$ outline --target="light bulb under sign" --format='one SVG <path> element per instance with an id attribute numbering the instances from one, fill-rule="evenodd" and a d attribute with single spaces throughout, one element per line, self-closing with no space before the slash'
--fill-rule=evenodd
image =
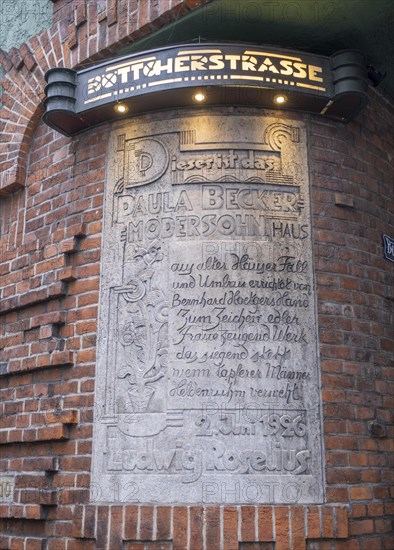
<path id="1" fill-rule="evenodd" d="M 287 96 L 283 94 L 278 94 L 274 96 L 274 102 L 279 105 L 283 104 L 287 102 Z"/>
<path id="2" fill-rule="evenodd" d="M 124 114 L 128 112 L 128 106 L 122 103 L 116 103 L 114 107 L 114 110 L 119 114 Z"/>
<path id="3" fill-rule="evenodd" d="M 193 100 L 198 103 L 201 103 L 205 102 L 206 98 L 206 95 L 202 92 L 196 92 L 193 96 Z"/>

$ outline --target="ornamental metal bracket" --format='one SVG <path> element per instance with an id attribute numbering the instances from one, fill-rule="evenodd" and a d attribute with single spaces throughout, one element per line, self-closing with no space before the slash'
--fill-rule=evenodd
<path id="1" fill-rule="evenodd" d="M 260 46 L 231 44 L 187 44 L 147 51 L 110 60 L 80 71 L 64 68 L 49 69 L 45 77 L 47 82 L 44 120 L 48 125 L 62 133 L 70 136 L 103 122 L 119 118 L 121 111 L 132 115 L 156 110 L 196 105 L 192 99 L 196 93 L 200 93 L 205 105 L 248 105 L 271 109 L 278 108 L 319 114 L 336 120 L 347 121 L 353 118 L 367 102 L 367 85 L 365 64 L 361 53 L 353 50 L 340 51 L 330 57 L 318 56 L 307 53 Z"/>

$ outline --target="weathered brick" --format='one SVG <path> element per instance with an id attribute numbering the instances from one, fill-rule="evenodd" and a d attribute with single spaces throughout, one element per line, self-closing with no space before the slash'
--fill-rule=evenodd
<path id="1" fill-rule="evenodd" d="M 207 546 L 213 548 L 220 548 L 220 509 L 217 507 L 212 507 L 208 506 L 210 507 L 206 507 L 206 536 Z"/>
<path id="2" fill-rule="evenodd" d="M 290 542 L 289 531 L 289 507 L 281 506 L 277 506 L 275 509 L 275 519 L 276 541 L 276 546 L 277 550 L 288 550 Z"/>
<path id="3" fill-rule="evenodd" d="M 44 428 L 37 428 L 36 439 L 38 441 L 42 441 L 59 440 L 68 439 L 69 435 L 68 428 L 63 424 L 59 425 L 55 424 Z"/>
<path id="4" fill-rule="evenodd" d="M 109 536 L 109 548 L 116 550 L 117 549 L 122 550 L 123 546 L 122 541 L 122 536 L 121 529 L 118 528 L 122 523 L 122 519 L 123 515 L 122 506 L 111 506 L 110 511 L 111 517 L 111 521 L 110 525 L 111 525 Z"/>
<path id="5" fill-rule="evenodd" d="M 291 520 L 291 527 L 290 531 L 291 535 L 291 547 L 295 550 L 306 550 L 306 544 L 305 521 L 305 511 L 304 507 L 299 506 L 295 506 L 290 508 Z"/>
<path id="6" fill-rule="evenodd" d="M 203 548 L 203 543 L 204 537 L 203 533 L 204 527 L 204 508 L 200 506 L 190 506 L 190 539 L 193 545 L 196 549 Z"/>
<path id="7" fill-rule="evenodd" d="M 112 26 L 113 25 L 117 22 L 118 18 L 118 12 L 117 14 L 118 8 L 118 2 L 114 0 L 107 0 L 107 18 L 108 26 Z"/>
<path id="8" fill-rule="evenodd" d="M 167 506 L 158 506 L 156 513 L 156 522 L 157 540 L 169 540 L 171 537 L 171 508 Z"/>
<path id="9" fill-rule="evenodd" d="M 84 538 L 93 539 L 95 535 L 95 527 L 96 519 L 97 507 L 93 505 L 89 505 L 84 507 L 84 515 L 83 534 Z M 119 525 L 118 528 L 119 530 Z"/>
<path id="10" fill-rule="evenodd" d="M 110 515 L 110 507 L 106 506 L 100 506 L 97 511 L 96 530 L 96 543 L 98 548 L 106 548 L 108 539 L 109 532 L 108 534 Z"/>
<path id="11" fill-rule="evenodd" d="M 315 506 L 311 506 L 307 508 L 307 537 L 310 539 L 317 539 L 321 538 L 321 528 L 320 515 L 319 508 Z"/>
<path id="12" fill-rule="evenodd" d="M 20 52 L 23 58 L 23 61 L 26 67 L 29 71 L 33 71 L 36 66 L 37 66 L 37 63 L 31 51 L 28 46 L 25 43 L 20 46 Z"/>
<path id="13" fill-rule="evenodd" d="M 13 47 L 9 50 L 9 55 L 12 62 L 14 66 L 17 70 L 21 68 L 23 64 L 23 57 L 22 57 L 20 52 L 17 48 Z"/>
<path id="14" fill-rule="evenodd" d="M 138 506 L 127 505 L 125 511 L 124 531 L 123 540 L 135 540 L 137 536 L 138 514 Z"/>
<path id="15" fill-rule="evenodd" d="M 351 487 L 350 490 L 350 498 L 353 500 L 366 500 L 371 499 L 372 495 L 371 489 L 368 487 Z"/>
<path id="16" fill-rule="evenodd" d="M 344 508 L 336 507 L 334 511 L 335 515 L 335 536 L 338 538 L 348 538 L 348 511 Z"/>
<path id="17" fill-rule="evenodd" d="M 256 541 L 256 508 L 253 506 L 243 506 L 241 510 L 241 541 Z"/>
<path id="18" fill-rule="evenodd" d="M 188 513 L 186 507 L 176 506 L 173 509 L 173 540 L 174 550 L 187 550 L 188 540 Z"/>
<path id="19" fill-rule="evenodd" d="M 225 506 L 223 510 L 223 536 L 224 546 L 230 550 L 238 550 L 238 511 L 236 507 Z"/>
<path id="20" fill-rule="evenodd" d="M 323 507 L 321 512 L 322 516 L 321 524 L 322 528 L 322 538 L 334 538 L 334 520 L 333 509 L 328 507 Z"/>
<path id="21" fill-rule="evenodd" d="M 68 266 L 58 272 L 58 280 L 60 281 L 64 281 L 66 282 L 76 280 L 76 272 L 75 268 L 71 266 Z"/>
<path id="22" fill-rule="evenodd" d="M 74 22 L 68 25 L 68 46 L 71 51 L 73 49 L 78 45 L 77 28 Z"/>
<path id="23" fill-rule="evenodd" d="M 153 536 L 153 507 L 149 506 L 140 506 L 140 534 L 141 540 L 152 540 Z"/>
<path id="24" fill-rule="evenodd" d="M 50 411 L 45 413 L 45 422 L 49 424 L 59 423 L 66 424 L 76 424 L 78 421 L 78 410 L 58 410 L 56 411 Z"/>
<path id="25" fill-rule="evenodd" d="M 75 12 L 75 21 L 76 27 L 78 27 L 85 23 L 87 18 L 87 14 L 86 1 L 84 0 L 80 0 L 78 4 L 77 5 Z"/>

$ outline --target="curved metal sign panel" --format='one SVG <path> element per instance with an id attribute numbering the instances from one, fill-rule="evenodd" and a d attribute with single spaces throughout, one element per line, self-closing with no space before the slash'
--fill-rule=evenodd
<path id="1" fill-rule="evenodd" d="M 365 70 L 361 54 L 353 51 L 340 52 L 328 58 L 305 53 L 250 45 L 228 44 L 189 44 L 158 50 L 153 50 L 114 59 L 78 72 L 68 69 L 51 69 L 47 74 L 45 121 L 51 126 L 66 134 L 72 134 L 96 124 L 117 117 L 114 106 L 121 101 L 132 114 L 165 108 L 191 105 L 193 93 L 203 90 L 207 105 L 228 104 L 251 105 L 272 108 L 275 94 L 285 94 L 285 108 L 316 113 L 346 120 L 355 115 L 365 102 L 366 83 L 364 79 Z"/>

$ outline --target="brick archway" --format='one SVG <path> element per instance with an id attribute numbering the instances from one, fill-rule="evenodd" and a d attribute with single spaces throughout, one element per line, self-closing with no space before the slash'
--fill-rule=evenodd
<path id="1" fill-rule="evenodd" d="M 52 0 L 54 4 L 54 20 L 52 26 L 27 41 L 18 48 L 13 48 L 7 53 L 0 49 L 0 63 L 6 71 L 2 84 L 4 90 L 2 99 L 3 105 L 0 111 L 0 118 L 4 140 L 0 147 L 0 195 L 5 196 L 25 186 L 26 164 L 30 141 L 37 123 L 42 117 L 45 82 L 44 76 L 47 70 L 54 67 L 79 68 L 93 62 L 113 55 L 120 47 L 139 39 L 184 16 L 212 0 L 162 0 L 153 4 L 131 0 L 112 1 L 108 0 L 105 4 L 94 1 L 81 0 L 77 5 L 69 0 Z"/>

